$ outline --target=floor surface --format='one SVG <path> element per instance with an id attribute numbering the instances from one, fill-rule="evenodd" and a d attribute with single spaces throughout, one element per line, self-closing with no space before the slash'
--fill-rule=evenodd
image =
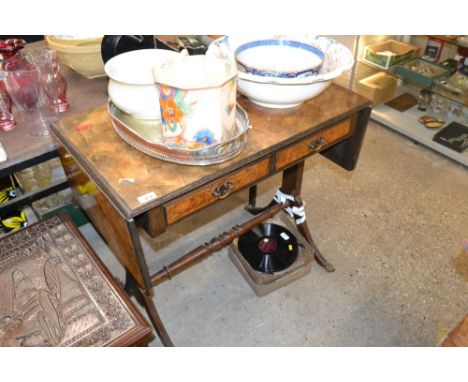
<path id="1" fill-rule="evenodd" d="M 319 155 L 306 160 L 302 196 L 306 203 L 307 218 L 317 245 L 337 269 L 334 273 L 328 273 L 315 263 L 310 274 L 263 297 L 257 297 L 230 260 L 226 249 L 215 254 L 205 261 L 155 288 L 154 299 L 168 331 L 176 346 L 434 346 L 441 337 L 468 309 L 468 252 L 462 243 L 468 239 L 468 172 L 466 168 L 401 136 L 376 123 L 370 122 L 357 168 L 354 172 L 347 172 Z M 175 226 L 156 240 L 142 233 L 145 255 L 153 273 L 174 259 L 245 219 L 244 205 L 248 198 L 245 190 Z M 124 279 L 123 269 L 89 224 L 81 228 L 87 238 L 116 277 Z M 280 181 L 280 175 L 259 184 L 259 204 L 267 203 L 273 196 Z M 155 337 L 150 346 L 162 346 Z M 176 238 L 183 238 L 177 246 L 172 243 Z"/>

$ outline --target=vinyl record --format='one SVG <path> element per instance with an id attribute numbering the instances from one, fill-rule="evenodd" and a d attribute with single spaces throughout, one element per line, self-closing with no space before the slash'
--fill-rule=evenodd
<path id="1" fill-rule="evenodd" d="M 261 223 L 245 234 L 240 236 L 238 242 L 238 248 L 241 254 L 254 270 L 265 273 L 270 274 L 284 270 L 293 264 L 297 258 L 298 254 L 298 243 L 296 237 L 288 230 L 280 225 L 269 223 Z"/>

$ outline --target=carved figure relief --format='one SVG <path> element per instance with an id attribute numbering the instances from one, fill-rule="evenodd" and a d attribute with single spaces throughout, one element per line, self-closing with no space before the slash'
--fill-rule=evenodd
<path id="1" fill-rule="evenodd" d="M 0 346 L 100 346 L 120 335 L 135 324 L 125 307 L 116 296 L 77 238 L 68 229 L 59 217 L 55 217 L 5 238 L 0 243 Z"/>

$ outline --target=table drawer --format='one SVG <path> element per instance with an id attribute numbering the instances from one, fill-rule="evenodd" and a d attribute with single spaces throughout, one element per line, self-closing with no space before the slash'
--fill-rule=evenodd
<path id="1" fill-rule="evenodd" d="M 311 136 L 305 138 L 298 143 L 281 151 L 276 155 L 275 164 L 275 169 L 281 169 L 294 162 L 313 153 L 321 151 L 324 148 L 334 143 L 350 134 L 351 130 L 351 119 L 347 119 L 343 121 L 322 130 Z"/>
<path id="2" fill-rule="evenodd" d="M 265 159 L 248 167 L 226 176 L 215 182 L 213 182 L 189 195 L 169 203 L 164 206 L 167 223 L 172 224 L 193 213 L 198 211 L 211 204 L 217 201 L 225 198 L 229 195 L 239 190 L 255 183 L 269 174 L 269 160 Z"/>

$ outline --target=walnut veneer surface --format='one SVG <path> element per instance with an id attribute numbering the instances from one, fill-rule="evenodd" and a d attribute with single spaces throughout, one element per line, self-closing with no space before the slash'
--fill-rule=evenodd
<path id="1" fill-rule="evenodd" d="M 239 96 L 238 101 L 248 114 L 252 128 L 248 131 L 248 142 L 245 148 L 236 158 L 218 165 L 206 166 L 190 166 L 173 164 L 147 156 L 130 146 L 119 137 L 113 129 L 106 105 L 88 112 L 66 118 L 57 123 L 52 129 L 67 149 L 104 192 L 125 218 L 131 218 L 217 179 L 223 175 L 252 163 L 324 128 L 353 116 L 359 111 L 370 105 L 368 100 L 333 83 L 327 90 L 317 97 L 297 107 L 288 109 L 270 109 L 258 106 L 250 102 L 244 96 Z M 142 202 L 140 197 L 154 192 L 152 199 Z"/>

